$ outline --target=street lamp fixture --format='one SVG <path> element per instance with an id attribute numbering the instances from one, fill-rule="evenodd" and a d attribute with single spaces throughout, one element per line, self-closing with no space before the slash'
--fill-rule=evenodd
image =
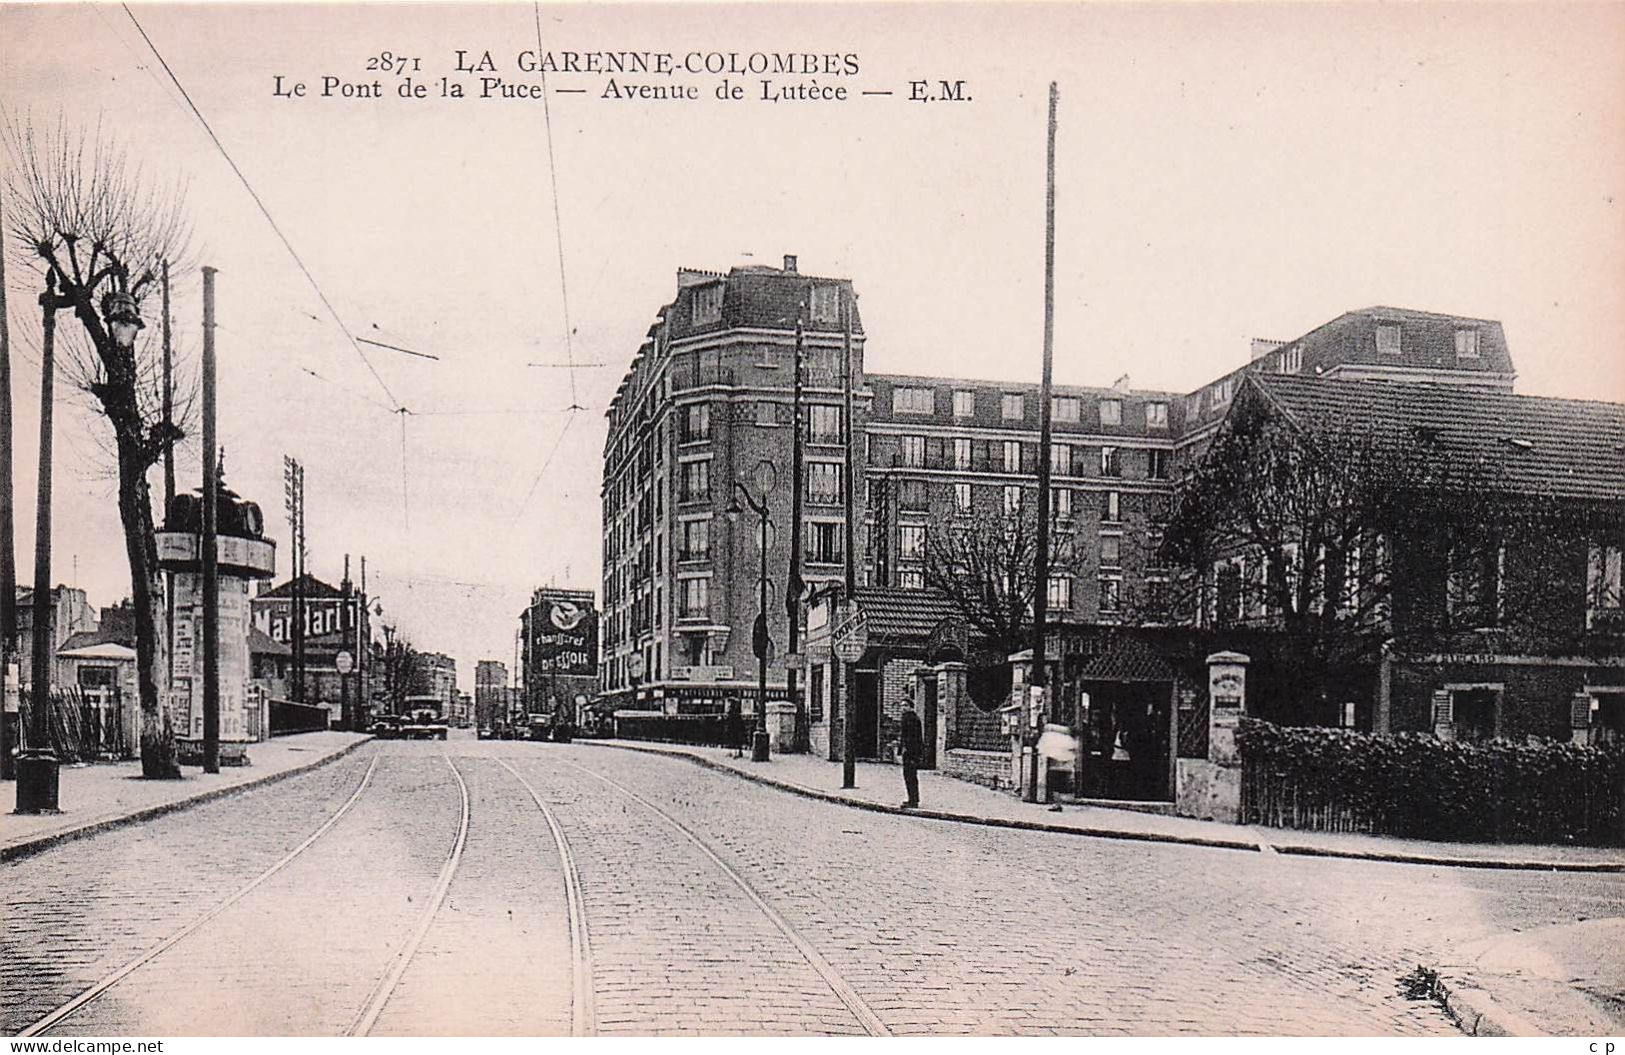
<path id="1" fill-rule="evenodd" d="M 110 334 L 119 348 L 125 350 L 133 348 L 136 337 L 144 325 L 137 302 L 132 295 L 122 292 L 112 292 L 103 297 L 102 312 Z"/>
<path id="2" fill-rule="evenodd" d="M 736 523 L 743 510 L 739 503 L 740 495 L 758 519 L 759 567 L 759 605 L 752 636 L 753 648 L 758 660 L 758 697 L 755 726 L 752 736 L 752 761 L 767 762 L 770 757 L 770 742 L 766 722 L 768 649 L 770 643 L 767 630 L 767 567 L 770 519 L 767 499 L 777 483 L 777 471 L 771 462 L 764 459 L 756 467 L 752 478 L 760 494 L 759 500 L 743 482 L 735 480 L 725 514 L 731 523 Z"/>

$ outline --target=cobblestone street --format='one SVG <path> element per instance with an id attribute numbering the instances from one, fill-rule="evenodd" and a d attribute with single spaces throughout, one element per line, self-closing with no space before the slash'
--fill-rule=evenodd
<path id="1" fill-rule="evenodd" d="M 1529 927 L 1625 914 L 1618 876 L 1439 868 L 1107 840 L 957 824 L 855 810 L 785 794 L 671 758 L 590 747 L 452 738 L 449 744 L 381 742 L 279 783 L 71 843 L 5 865 L 0 952 L 0 1030 L 70 1034 L 862 1034 L 1227 1034 L 1394 1035 L 1454 1033 L 1441 1008 L 1399 996 L 1397 977 L 1443 959 L 1455 945 Z"/>

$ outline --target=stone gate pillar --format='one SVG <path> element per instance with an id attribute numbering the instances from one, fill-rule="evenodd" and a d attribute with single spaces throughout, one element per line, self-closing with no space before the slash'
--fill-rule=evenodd
<path id="1" fill-rule="evenodd" d="M 936 743 L 936 757 L 939 768 L 943 766 L 947 751 L 958 744 L 958 716 L 967 692 L 967 666 L 961 662 L 947 662 L 935 666 L 938 689 Z"/>
<path id="2" fill-rule="evenodd" d="M 1217 652 L 1206 658 L 1209 671 L 1208 759 L 1178 759 L 1176 773 L 1176 803 L 1179 814 L 1228 823 L 1239 823 L 1240 813 L 1242 764 L 1236 740 L 1240 719 L 1246 712 L 1246 672 L 1250 657 L 1237 652 Z"/>

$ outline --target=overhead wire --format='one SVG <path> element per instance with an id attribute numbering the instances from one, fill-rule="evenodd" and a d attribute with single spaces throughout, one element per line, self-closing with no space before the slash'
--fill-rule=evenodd
<path id="1" fill-rule="evenodd" d="M 334 321 L 393 405 L 399 406 L 399 402 L 334 307 L 327 295 L 303 261 L 260 196 L 219 138 L 161 52 L 127 3 L 120 3 L 123 9 L 186 102 L 191 111 L 259 209 Z"/>
<path id="2" fill-rule="evenodd" d="M 564 244 L 549 96 L 547 91 L 545 63 L 540 72 L 546 141 L 555 228 L 555 235 L 561 292 L 561 303 L 566 356 L 570 369 L 571 407 L 579 407 L 573 356 L 573 330 L 570 318 Z M 540 17 L 540 0 L 533 0 L 533 5 L 538 55 L 545 54 Z"/>

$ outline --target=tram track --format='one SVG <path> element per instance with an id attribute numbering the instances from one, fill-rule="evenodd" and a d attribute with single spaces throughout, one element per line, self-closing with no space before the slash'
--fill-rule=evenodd
<path id="1" fill-rule="evenodd" d="M 345 802 L 314 831 L 285 855 L 198 917 L 105 976 L 74 997 L 19 1031 L 17 1037 L 38 1036 L 61 1024 L 138 970 L 195 933 L 289 866 L 322 838 L 355 806 L 369 786 L 378 765 L 379 756 L 374 755 L 358 785 Z"/>
<path id="2" fill-rule="evenodd" d="M 535 788 L 506 759 L 498 758 L 500 766 L 513 776 L 530 796 L 546 821 L 555 843 L 566 890 L 572 961 L 572 1036 L 596 1036 L 591 949 L 584 899 L 575 859 L 563 830 L 554 812 L 543 800 Z"/>
<path id="3" fill-rule="evenodd" d="M 374 988 L 359 1014 L 346 1032 L 350 1036 L 366 1036 L 372 1029 L 392 996 L 434 922 L 462 860 L 471 820 L 470 794 L 467 783 L 447 752 L 442 757 L 454 776 L 460 792 L 460 814 L 457 835 L 437 878 L 418 925 L 406 942 L 397 952 L 388 971 Z"/>
<path id="4" fill-rule="evenodd" d="M 788 941 L 859 1024 L 870 1036 L 892 1036 L 891 1031 L 857 991 L 795 926 L 767 902 L 744 875 L 722 857 L 697 833 L 662 808 L 614 779 L 567 759 L 559 758 L 560 762 L 609 786 L 663 820 L 723 873 Z"/>

